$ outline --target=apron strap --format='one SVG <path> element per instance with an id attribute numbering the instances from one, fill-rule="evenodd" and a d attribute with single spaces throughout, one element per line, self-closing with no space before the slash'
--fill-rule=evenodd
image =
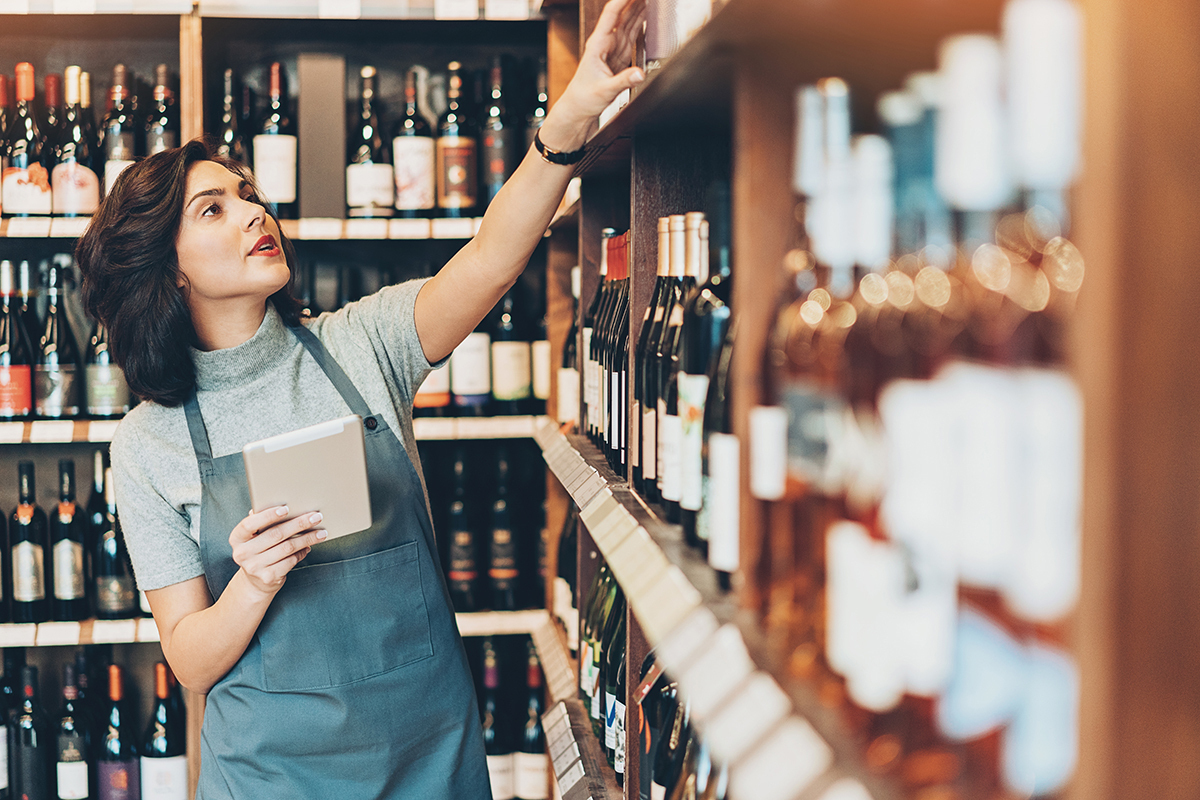
<path id="1" fill-rule="evenodd" d="M 301 324 L 290 328 L 322 369 L 353 413 L 365 418 L 372 416 L 369 407 L 356 388 L 337 362 L 328 353 L 317 337 L 305 325 Z"/>
<path id="2" fill-rule="evenodd" d="M 212 453 L 206 427 L 203 420 L 194 388 L 184 405 L 185 413 L 190 435 L 199 466 L 202 474 L 211 473 Z"/>

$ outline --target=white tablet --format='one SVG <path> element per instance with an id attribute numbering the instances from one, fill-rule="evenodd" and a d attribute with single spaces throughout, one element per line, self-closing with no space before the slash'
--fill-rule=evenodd
<path id="1" fill-rule="evenodd" d="M 256 511 L 279 505 L 289 506 L 288 519 L 316 511 L 322 512 L 323 520 L 317 527 L 327 530 L 329 540 L 368 529 L 372 523 L 362 418 L 356 414 L 250 443 L 242 450 L 252 507 Z"/>

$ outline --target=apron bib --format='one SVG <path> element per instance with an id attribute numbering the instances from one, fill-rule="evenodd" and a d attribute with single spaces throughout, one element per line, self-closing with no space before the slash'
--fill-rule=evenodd
<path id="1" fill-rule="evenodd" d="M 491 800 L 474 686 L 436 555 L 436 547 L 422 488 L 412 461 L 384 420 L 372 414 L 353 384 L 311 331 L 298 325 L 290 329 L 324 371 L 352 412 L 363 417 L 373 524 L 368 530 L 315 545 L 304 561 L 292 569 L 242 657 L 208 694 L 202 729 L 198 800 L 297 800 L 304 798 L 439 800 Z M 214 459 L 194 392 L 184 408 L 201 475 L 200 552 L 211 597 L 218 598 L 236 572 L 229 535 L 251 506 L 240 452 Z"/>

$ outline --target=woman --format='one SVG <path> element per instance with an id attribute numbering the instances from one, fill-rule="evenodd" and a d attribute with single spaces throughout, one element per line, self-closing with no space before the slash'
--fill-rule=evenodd
<path id="1" fill-rule="evenodd" d="M 428 372 L 448 356 L 518 278 L 561 198 L 573 169 L 550 160 L 583 147 L 601 112 L 619 93 L 644 79 L 629 63 L 642 12 L 637 0 L 612 0 L 603 11 L 576 74 L 539 131 L 549 156 L 531 150 L 486 213 L 480 232 L 431 279 L 392 286 L 334 313 L 303 321 L 289 290 L 294 272 L 290 247 L 242 168 L 213 158 L 200 142 L 147 158 L 123 173 L 77 246 L 86 306 L 109 327 L 112 350 L 135 393 L 146 399 L 124 419 L 111 445 L 117 500 L 139 584 L 147 593 L 167 659 L 183 685 L 206 698 L 199 798 L 396 798 L 464 800 L 491 796 L 473 686 L 436 558 L 424 487 L 415 463 L 411 420 L 412 396 Z M 374 525 L 366 531 L 325 543 L 319 512 L 280 523 L 288 509 L 270 508 L 251 513 L 240 451 L 247 442 L 350 414 L 364 417 Z"/>

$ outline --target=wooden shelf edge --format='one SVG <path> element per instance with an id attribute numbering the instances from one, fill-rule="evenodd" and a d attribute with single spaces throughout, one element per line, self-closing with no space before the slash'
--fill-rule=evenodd
<path id="1" fill-rule="evenodd" d="M 0 647 L 32 647 L 75 646 L 95 644 L 117 644 L 156 643 L 160 641 L 158 630 L 154 620 L 148 616 L 130 619 L 110 620 L 89 619 L 81 621 L 63 622 L 55 621 L 40 623 L 0 623 Z"/>
<path id="2" fill-rule="evenodd" d="M 531 634 L 545 622 L 549 613 L 544 609 L 524 609 L 513 611 L 494 611 L 462 612 L 456 613 L 456 621 L 461 637 L 477 637 L 493 635 L 512 635 Z"/>
<path id="3" fill-rule="evenodd" d="M 594 800 L 623 800 L 623 789 L 617 784 L 615 774 L 607 762 L 605 752 L 592 730 L 590 718 L 581 701 L 573 697 L 555 703 L 542 717 L 552 766 L 560 794 L 564 800 L 587 798 Z"/>

